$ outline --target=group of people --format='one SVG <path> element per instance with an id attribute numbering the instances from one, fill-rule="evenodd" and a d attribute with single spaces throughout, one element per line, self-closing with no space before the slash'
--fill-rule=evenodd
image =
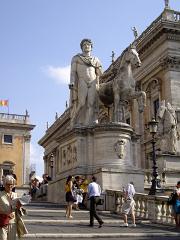
<path id="1" fill-rule="evenodd" d="M 32 198 L 33 199 L 34 199 L 39 196 L 41 195 L 41 191 L 40 191 L 43 186 L 47 185 L 49 181 L 51 181 L 52 180 L 50 176 L 47 173 L 43 174 L 41 179 L 35 175 L 35 171 L 34 173 L 31 177 L 30 175 L 30 194 Z"/>
<path id="2" fill-rule="evenodd" d="M 133 182 L 131 182 L 127 184 L 127 185 L 123 190 L 123 195 L 124 199 L 122 207 L 122 212 L 124 221 L 125 222 L 119 226 L 124 227 L 136 227 L 135 214 L 135 202 L 134 200 L 135 190 Z M 92 176 L 91 183 L 90 182 L 87 186 L 86 200 L 88 198 L 90 202 L 89 208 L 90 210 L 90 222 L 89 226 L 93 227 L 94 225 L 94 219 L 98 220 L 99 226 L 101 228 L 104 222 L 103 221 L 97 213 L 96 208 L 98 204 L 101 194 L 101 189 L 100 185 L 96 182 L 97 180 L 95 176 Z M 80 176 L 76 177 L 75 181 L 73 181 L 73 176 L 68 176 L 65 186 L 66 196 L 67 207 L 66 210 L 66 217 L 71 218 L 73 218 L 72 213 L 72 208 L 73 204 L 77 202 L 76 194 L 74 194 L 74 186 L 77 186 L 77 182 L 80 180 Z M 180 229 L 180 181 L 178 181 L 176 186 L 176 190 L 173 195 L 172 207 L 175 220 L 177 230 L 178 229 Z M 132 222 L 129 226 L 128 221 L 128 214 L 132 215 L 131 216 L 131 222 Z M 80 189 L 80 184 L 78 189 Z"/>
<path id="3" fill-rule="evenodd" d="M 98 214 L 96 210 L 96 208 L 99 202 L 101 194 L 101 188 L 99 184 L 98 185 L 97 180 L 95 176 L 92 176 L 91 181 L 86 187 L 87 189 L 86 196 L 85 194 L 86 199 L 89 199 L 90 203 L 90 208 L 89 206 L 90 212 L 90 221 L 89 226 L 92 227 L 94 226 L 94 219 L 96 219 L 97 220 L 99 224 L 99 228 L 101 228 L 103 224 L 104 223 L 102 219 Z M 136 228 L 135 219 L 135 215 L 134 210 L 135 206 L 135 202 L 133 198 L 135 194 L 135 189 L 133 183 L 134 182 L 130 182 L 124 190 L 124 202 L 122 208 L 122 212 L 124 215 L 124 223 L 120 226 L 125 227 L 129 226 L 128 225 L 127 220 L 127 216 L 130 212 L 132 217 L 132 222 L 131 226 Z M 75 181 L 73 181 L 73 176 L 69 175 L 67 179 L 65 185 L 65 192 L 66 192 L 65 196 L 67 204 L 66 211 L 66 217 L 71 218 L 73 218 L 72 213 L 72 208 L 75 202 L 77 202 L 76 194 L 74 194 L 74 192 L 77 186 L 77 181 L 79 184 L 80 177 L 79 176 L 75 178 Z M 80 184 L 78 189 L 81 189 Z"/>
<path id="4" fill-rule="evenodd" d="M 88 181 L 86 178 L 82 178 L 79 176 L 74 177 L 70 175 L 67 179 L 66 182 L 65 186 L 66 198 L 67 205 L 66 212 L 66 217 L 71 218 L 72 218 L 72 211 L 73 205 L 76 210 L 79 210 L 79 206 L 86 208 L 87 206 L 87 193 Z"/>

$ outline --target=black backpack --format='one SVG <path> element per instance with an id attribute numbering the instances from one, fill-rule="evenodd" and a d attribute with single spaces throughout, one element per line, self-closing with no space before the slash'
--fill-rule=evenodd
<path id="1" fill-rule="evenodd" d="M 174 205 L 176 201 L 177 197 L 177 193 L 175 192 L 171 193 L 171 194 L 168 199 L 167 202 L 168 205 Z"/>

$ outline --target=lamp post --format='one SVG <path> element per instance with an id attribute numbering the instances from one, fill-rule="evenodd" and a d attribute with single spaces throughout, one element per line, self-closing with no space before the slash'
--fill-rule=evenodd
<path id="1" fill-rule="evenodd" d="M 152 166 L 153 170 L 153 174 L 152 172 L 153 177 L 151 186 L 149 193 L 149 195 L 156 195 L 157 189 L 158 188 L 160 184 L 160 180 L 156 178 L 159 176 L 158 175 L 156 158 L 155 145 L 156 141 L 155 138 L 156 132 L 157 134 L 158 122 L 154 119 L 156 118 L 152 118 L 152 120 L 148 123 L 150 134 L 151 132 L 152 138 L 152 152 L 153 168 Z"/>
<path id="2" fill-rule="evenodd" d="M 50 160 L 51 174 L 51 178 L 53 181 L 53 171 L 54 161 L 54 157 L 53 153 L 51 153 Z"/>

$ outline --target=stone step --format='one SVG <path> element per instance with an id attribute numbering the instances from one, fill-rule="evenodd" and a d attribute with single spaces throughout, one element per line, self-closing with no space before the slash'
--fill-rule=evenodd
<path id="1" fill-rule="evenodd" d="M 74 234 L 70 233 L 40 233 L 28 234 L 24 236 L 25 239 L 29 238 L 30 239 L 38 239 L 40 238 L 45 239 L 43 238 L 48 239 L 46 238 L 52 239 L 56 238 L 61 239 L 65 238 L 66 239 L 81 238 L 79 239 L 96 238 L 107 238 L 105 239 L 113 238 L 115 239 L 120 238 L 120 239 L 124 238 L 128 238 L 133 239 L 134 237 L 138 239 L 140 238 L 149 239 L 151 238 L 158 239 L 162 237 L 167 237 L 167 239 L 172 238 L 170 239 L 174 239 L 175 236 L 177 239 L 178 240 L 180 236 L 180 233 L 141 233 L 143 232 L 135 233 L 130 232 L 132 233 L 125 232 L 127 233 L 72 233 Z"/>
<path id="2" fill-rule="evenodd" d="M 73 219 L 67 219 L 65 216 L 65 206 L 59 206 L 57 207 L 53 204 L 45 204 L 43 205 L 37 204 L 26 206 L 28 213 L 28 215 L 23 218 L 29 233 L 24 236 L 25 240 L 37 239 L 41 240 L 44 239 L 48 240 L 57 239 L 75 239 L 79 238 L 82 240 L 89 240 L 95 238 L 106 240 L 110 238 L 116 239 L 120 238 L 121 240 L 126 239 L 151 239 L 161 239 L 161 237 L 175 239 L 180 239 L 180 232 L 177 232 L 174 226 L 167 226 L 155 224 L 151 224 L 148 220 L 137 219 L 137 228 L 127 227 L 120 227 L 120 225 L 123 221 L 122 215 L 117 214 L 113 214 L 109 211 L 99 211 L 99 214 L 102 218 L 104 222 L 102 228 L 98 228 L 98 224 L 96 220 L 95 221 L 94 227 L 89 227 L 89 211 L 85 210 L 77 211 L 73 210 Z M 129 223 L 132 222 L 128 218 Z"/>

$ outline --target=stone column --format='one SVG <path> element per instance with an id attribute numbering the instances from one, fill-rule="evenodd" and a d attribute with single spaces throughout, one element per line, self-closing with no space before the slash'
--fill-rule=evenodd
<path id="1" fill-rule="evenodd" d="M 2 179 L 3 173 L 3 169 L 1 164 L 0 166 L 0 182 Z"/>
<path id="2" fill-rule="evenodd" d="M 24 147 L 23 145 L 24 150 L 23 169 L 23 186 L 25 183 L 25 185 L 29 183 L 29 179 L 30 167 L 30 145 L 31 135 L 25 135 L 24 138 Z"/>

